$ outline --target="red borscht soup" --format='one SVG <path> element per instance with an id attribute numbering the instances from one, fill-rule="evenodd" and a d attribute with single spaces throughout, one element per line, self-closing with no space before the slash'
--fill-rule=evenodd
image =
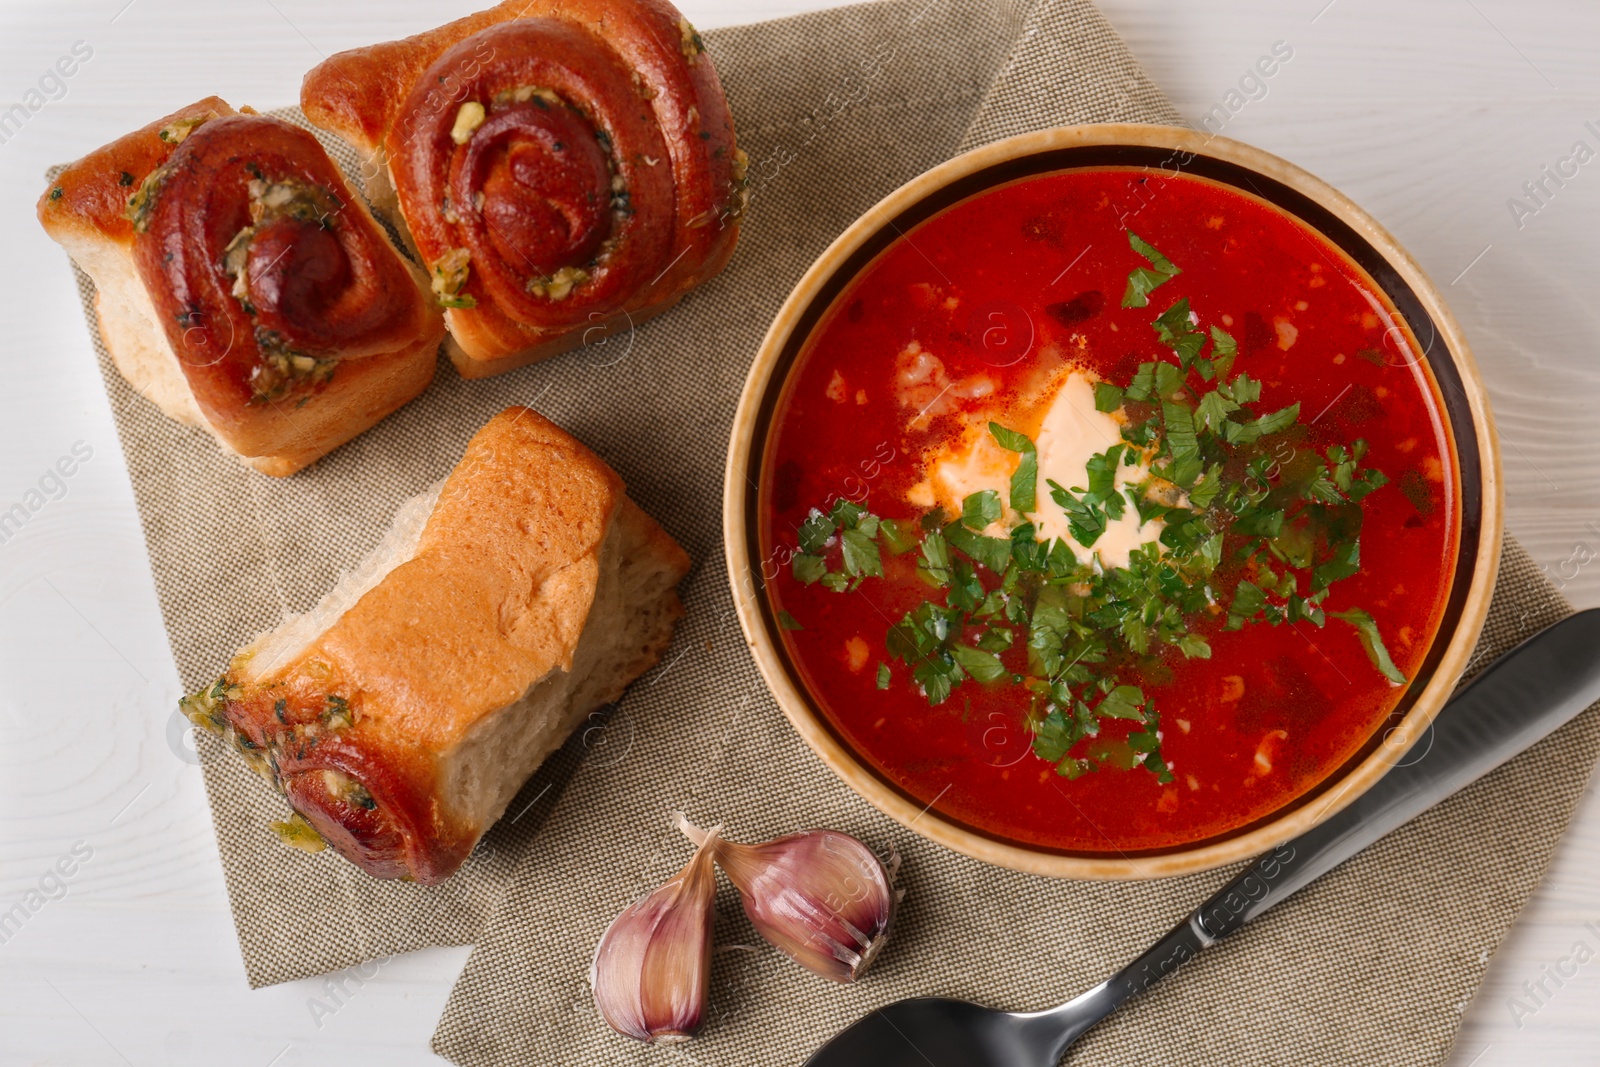
<path id="1" fill-rule="evenodd" d="M 767 594 L 795 671 L 832 727 L 885 781 L 949 819 L 1003 840 L 1072 853 L 1124 853 L 1182 846 L 1240 829 L 1304 797 L 1374 739 L 1420 669 L 1444 613 L 1459 533 L 1459 485 L 1436 387 L 1411 333 L 1371 279 L 1328 240 L 1271 204 L 1209 179 L 1106 166 L 1030 177 L 971 196 L 904 233 L 847 286 L 806 341 L 779 397 L 761 470 L 760 519 Z"/>

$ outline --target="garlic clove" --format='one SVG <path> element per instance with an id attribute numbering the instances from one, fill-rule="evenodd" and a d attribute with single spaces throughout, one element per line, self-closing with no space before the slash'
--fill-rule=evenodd
<path id="1" fill-rule="evenodd" d="M 689 863 L 671 880 L 625 909 L 610 925 L 599 942 L 589 976 L 595 1002 L 606 1022 L 619 1033 L 646 1042 L 674 1043 L 689 1040 L 701 1024 L 705 1008 L 711 963 L 713 912 L 716 888 L 713 842 L 718 839 L 713 829 Z"/>
<path id="2" fill-rule="evenodd" d="M 693 841 L 714 850 L 718 863 L 740 892 L 746 914 L 762 937 L 803 967 L 833 981 L 848 983 L 860 977 L 886 942 L 901 893 L 893 888 L 892 872 L 866 844 L 847 834 L 830 830 L 810 830 L 756 845 L 742 845 L 696 828 L 680 815 L 677 826 Z"/>

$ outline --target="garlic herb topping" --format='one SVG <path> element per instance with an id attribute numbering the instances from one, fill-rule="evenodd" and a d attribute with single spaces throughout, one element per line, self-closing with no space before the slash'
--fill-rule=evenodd
<path id="1" fill-rule="evenodd" d="M 486 119 L 486 109 L 482 103 L 475 101 L 467 101 L 460 106 L 451 131 L 451 140 L 458 145 L 465 145 Z"/>
<path id="2" fill-rule="evenodd" d="M 304 852 L 315 853 L 323 851 L 326 847 L 326 842 L 300 813 L 294 812 L 286 820 L 271 822 L 268 826 L 283 844 Z"/>
<path id="3" fill-rule="evenodd" d="M 564 266 L 551 275 L 530 279 L 527 285 L 528 291 L 534 295 L 556 301 L 564 300 L 575 287 L 589 280 L 590 276 L 588 272 L 580 268 Z"/>
<path id="4" fill-rule="evenodd" d="M 704 42 L 698 33 L 684 16 L 678 19 L 678 27 L 680 34 L 680 49 L 690 66 L 694 66 L 699 60 L 699 56 L 705 52 Z"/>
<path id="5" fill-rule="evenodd" d="M 447 251 L 434 263 L 431 273 L 431 286 L 439 305 L 448 308 L 463 309 L 476 307 L 476 299 L 463 291 L 469 277 L 471 254 L 468 249 L 458 247 Z"/>
<path id="6" fill-rule="evenodd" d="M 157 135 L 163 142 L 174 145 L 180 145 L 198 127 L 216 116 L 215 112 L 209 112 L 204 115 L 179 119 L 162 128 Z"/>
<path id="7" fill-rule="evenodd" d="M 351 726 L 360 716 L 348 698 L 334 693 L 324 694 L 321 711 L 298 706 L 291 709 L 288 696 L 273 700 L 274 718 L 280 727 L 268 730 L 259 744 L 233 725 L 227 715 L 228 703 L 246 700 L 247 692 L 224 675 L 211 684 L 179 700 L 179 708 L 193 724 L 229 743 L 263 779 L 277 791 L 284 792 L 279 762 L 284 758 L 302 760 L 326 737 Z M 299 812 L 293 812 L 287 820 L 270 823 L 270 829 L 285 845 L 309 852 L 321 851 L 325 843 L 316 830 Z M 369 790 L 355 778 L 333 769 L 325 769 L 322 774 L 324 787 L 332 798 L 369 811 L 378 806 Z"/>

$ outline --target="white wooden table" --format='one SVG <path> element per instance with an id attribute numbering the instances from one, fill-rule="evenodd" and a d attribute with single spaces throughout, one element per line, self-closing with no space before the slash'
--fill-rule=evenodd
<path id="1" fill-rule="evenodd" d="M 42 889 L 37 910 L 0 945 L 0 1064 L 400 1065 L 436 1062 L 426 1043 L 467 950 L 430 950 L 387 962 L 369 980 L 346 974 L 336 995 L 319 980 L 248 991 L 235 941 L 197 766 L 174 755 L 176 675 L 166 646 L 128 480 L 64 260 L 31 218 L 43 170 L 205 93 L 266 107 L 296 100 L 301 72 L 330 52 L 419 30 L 479 6 L 470 0 L 3 0 L 0 4 L 0 111 L 25 97 L 64 56 L 72 76 L 44 80 L 40 109 L 0 145 L 0 317 L 5 383 L 0 390 L 0 511 L 41 485 L 48 501 L 0 552 L 0 911 Z M 1600 444 L 1600 241 L 1600 162 L 1569 164 L 1577 141 L 1600 153 L 1600 4 L 1568 0 L 1101 0 L 1107 15 L 1187 117 L 1290 158 L 1344 189 L 1390 227 L 1446 290 L 1476 349 L 1503 430 L 1509 526 L 1579 606 L 1600 605 Z M 1466 1012 L 1455 1065 L 1592 1064 L 1600 1037 L 1600 807 L 1590 795 L 1541 889 Z M 683 10 L 702 28 L 823 7 L 823 0 L 682 0 Z M 1579 942 L 1593 955 L 1532 1014 L 1516 1018 L 1509 999 L 1568 961 Z M 1269 81 L 1240 85 L 1248 67 L 1282 40 L 1294 55 Z M 93 453 L 58 481 L 46 476 L 75 447 Z M 1416 967 L 1430 967 L 1428 945 L 1416 945 Z M 1543 167 L 1577 171 L 1557 185 Z M 1538 202 L 1522 186 L 1543 180 Z"/>

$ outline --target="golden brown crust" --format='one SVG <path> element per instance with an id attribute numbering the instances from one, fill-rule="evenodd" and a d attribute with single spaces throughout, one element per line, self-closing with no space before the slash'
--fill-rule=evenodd
<path id="1" fill-rule="evenodd" d="M 274 476 L 292 473 L 361 432 L 421 392 L 431 379 L 444 326 L 419 273 L 397 254 L 370 213 L 311 134 L 288 123 L 232 108 L 214 96 L 168 115 L 107 145 L 67 168 L 38 201 L 40 223 L 95 280 L 103 338 L 125 378 L 177 420 L 203 426 L 251 465 Z M 321 220 L 300 217 L 301 203 L 261 215 L 261 191 L 280 184 L 325 209 Z M 231 268 L 224 263 L 236 236 L 240 259 Z"/>
<path id="2" fill-rule="evenodd" d="M 447 311 L 453 358 L 467 377 L 482 377 L 577 346 L 582 334 L 622 312 L 642 319 L 720 271 L 733 251 L 744 195 L 743 164 L 719 78 L 697 35 L 674 7 L 659 0 L 514 0 L 412 38 L 340 53 L 307 74 L 301 105 L 312 122 L 351 141 L 390 176 L 409 233 L 423 261 L 432 266 L 450 254 L 469 250 L 471 267 L 460 293 L 476 305 Z M 573 129 L 575 123 L 601 128 L 612 177 L 590 174 Z M 464 142 L 453 136 L 461 106 L 484 104 L 488 120 Z M 623 191 L 612 219 L 581 219 L 583 202 L 605 204 L 619 185 Z M 544 280 L 564 278 L 563 269 L 586 275 L 561 296 L 545 297 Z M 542 101 L 507 102 L 517 89 L 551 90 Z M 546 183 L 530 198 L 525 184 L 535 170 Z M 524 162 L 504 162 L 512 145 Z"/>
<path id="3" fill-rule="evenodd" d="M 602 345 L 626 346 L 632 330 L 675 307 L 681 296 L 674 296 L 638 310 L 625 310 L 607 319 L 597 318 L 587 327 L 499 358 L 491 359 L 473 358 L 460 348 L 454 337 L 446 337 L 445 348 L 459 374 L 466 379 L 488 378 L 580 348 L 593 347 L 599 354 Z"/>
<path id="4" fill-rule="evenodd" d="M 441 53 L 475 33 L 514 16 L 511 3 L 505 3 L 414 36 L 337 53 L 309 71 L 302 81 L 301 108 L 311 123 L 337 135 L 368 154 L 379 152 L 401 106 L 410 94 L 419 76 Z M 452 86 L 445 86 L 449 94 L 457 90 Z"/>
<path id="5" fill-rule="evenodd" d="M 491 720 L 542 682 L 571 669 L 601 581 L 602 549 L 618 534 L 632 539 L 634 560 L 666 572 L 666 596 L 628 610 L 660 609 L 665 621 L 614 677 L 600 678 L 591 704 L 571 709 L 580 715 L 620 694 L 622 687 L 657 661 L 679 607 L 671 588 L 687 569 L 687 557 L 665 532 L 627 499 L 618 475 L 582 444 L 530 409 L 512 408 L 495 417 L 472 439 L 460 464 L 445 483 L 414 551 L 315 638 L 280 663 L 259 662 L 263 654 L 248 650 L 233 663 L 222 681 L 217 713 L 319 833 L 344 855 L 377 877 L 407 877 L 432 885 L 456 870 L 488 825 L 453 799 L 447 781 L 453 757 Z M 482 773 L 531 773 L 532 768 L 488 769 Z"/>
<path id="6" fill-rule="evenodd" d="M 239 113 L 219 97 L 211 96 L 180 109 L 118 139 L 71 164 L 39 198 L 36 215 L 47 232 L 58 241 L 69 235 L 79 235 L 87 230 L 114 241 L 131 244 L 135 229 L 126 214 L 129 200 L 144 178 L 169 158 L 175 146 L 162 140 L 159 132 L 184 120 L 255 113 L 249 108 Z"/>
<path id="7" fill-rule="evenodd" d="M 623 498 L 623 484 L 604 461 L 531 409 L 514 408 L 497 416 L 475 437 L 444 487 L 413 559 L 402 564 L 321 637 L 306 655 L 342 665 L 341 673 L 359 692 L 390 694 L 369 733 L 399 748 L 445 749 L 486 712 L 510 703 L 554 667 L 569 665 L 594 592 L 600 544 Z"/>

